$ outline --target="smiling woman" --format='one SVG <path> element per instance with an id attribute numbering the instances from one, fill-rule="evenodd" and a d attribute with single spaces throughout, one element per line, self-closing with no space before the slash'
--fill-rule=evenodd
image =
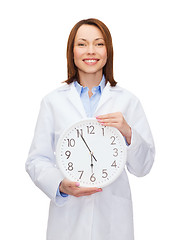
<path id="1" fill-rule="evenodd" d="M 104 74 L 106 80 L 106 84 L 109 81 L 111 86 L 114 86 L 118 83 L 114 80 L 113 73 L 113 49 L 112 38 L 109 30 L 105 24 L 99 20 L 91 18 L 92 19 L 87 19 L 79 21 L 72 29 L 70 33 L 67 45 L 67 60 L 68 80 L 66 81 L 68 84 L 73 82 L 77 80 L 79 82 L 80 77 L 79 74 L 78 67 L 75 63 L 76 59 L 75 58 L 75 54 L 79 58 L 81 53 L 86 53 L 85 60 L 84 58 L 85 63 L 94 65 L 94 64 L 101 66 L 103 66 L 102 70 L 102 74 Z M 101 54 L 101 59 L 96 55 L 94 54 Z M 99 61 L 97 60 L 101 60 L 100 64 L 95 64 Z M 99 66 L 95 69 L 99 69 Z M 82 48 L 82 50 L 79 49 Z"/>
<path id="2" fill-rule="evenodd" d="M 119 176 L 110 184 L 101 188 L 98 184 L 92 187 L 81 186 L 78 177 L 71 182 L 56 165 L 56 146 L 61 133 L 70 126 L 85 118 L 92 118 L 101 128 L 101 137 L 104 136 L 106 126 L 115 128 L 121 133 L 122 144 L 126 144 L 127 158 L 121 157 L 120 161 L 125 164 L 129 172 L 137 176 L 145 176 L 150 170 L 153 163 L 155 150 L 152 135 L 147 120 L 140 102 L 133 94 L 118 86 L 113 77 L 113 54 L 112 39 L 108 28 L 100 21 L 96 19 L 87 19 L 77 23 L 72 30 L 68 39 L 67 54 L 68 80 L 59 88 L 50 93 L 43 99 L 33 141 L 26 165 L 26 169 L 35 183 L 51 200 L 47 233 L 47 240 L 125 240 L 134 240 L 131 193 L 126 171 L 123 167 Z M 84 134 L 96 134 L 89 130 L 89 126 L 85 125 L 85 128 L 81 127 L 77 132 L 82 132 L 82 142 L 86 143 L 75 148 L 75 135 L 65 135 L 64 145 L 65 155 L 60 152 L 67 161 L 64 168 L 71 173 L 74 168 L 80 179 L 85 171 L 86 162 L 88 178 L 93 181 L 97 178 L 111 177 L 108 168 L 119 168 L 119 148 L 116 144 L 116 138 L 112 135 L 109 139 L 109 144 L 105 146 L 105 140 L 100 144 L 94 140 L 91 145 L 90 150 L 83 158 L 82 151 L 82 146 L 89 148 Z M 101 156 L 100 164 L 96 171 L 93 164 L 94 150 L 99 145 Z M 111 159 L 109 167 L 103 163 L 109 159 Z M 108 149 L 111 149 L 109 157 L 109 153 Z"/>

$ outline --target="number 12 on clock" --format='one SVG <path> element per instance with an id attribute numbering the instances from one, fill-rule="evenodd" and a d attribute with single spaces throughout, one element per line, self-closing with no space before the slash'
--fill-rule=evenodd
<path id="1" fill-rule="evenodd" d="M 80 186 L 91 187 L 103 187 L 109 185 L 119 177 L 123 170 L 126 162 L 127 156 L 127 147 L 124 138 L 121 134 L 116 128 L 110 127 L 104 127 L 94 119 L 86 119 L 78 122 L 74 124 L 62 133 L 58 141 L 56 152 L 56 160 L 59 168 L 65 177 L 72 181 L 80 181 Z"/>

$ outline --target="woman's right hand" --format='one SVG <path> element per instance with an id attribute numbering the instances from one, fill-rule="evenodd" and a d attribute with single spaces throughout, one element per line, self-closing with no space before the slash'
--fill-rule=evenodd
<path id="1" fill-rule="evenodd" d="M 67 180 L 69 179 L 64 179 L 60 184 L 59 188 L 60 192 L 77 197 L 86 196 L 94 194 L 98 192 L 101 192 L 102 190 L 101 188 L 91 187 L 80 187 L 80 184 L 78 182 L 74 182 Z"/>

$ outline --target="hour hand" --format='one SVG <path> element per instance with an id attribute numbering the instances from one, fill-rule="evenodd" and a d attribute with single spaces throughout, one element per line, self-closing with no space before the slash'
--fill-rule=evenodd
<path id="1" fill-rule="evenodd" d="M 93 153 L 91 154 L 95 161 L 97 162 L 97 160 L 94 156 Z"/>

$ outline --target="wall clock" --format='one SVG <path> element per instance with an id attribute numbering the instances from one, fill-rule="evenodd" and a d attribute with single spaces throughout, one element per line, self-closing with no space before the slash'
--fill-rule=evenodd
<path id="1" fill-rule="evenodd" d="M 126 162 L 127 154 L 127 149 L 126 144 L 124 138 L 117 128 L 110 127 L 106 126 L 102 126 L 95 118 L 91 118 L 82 120 L 74 124 L 64 131 L 60 136 L 57 144 L 56 151 L 56 158 L 57 164 L 63 175 L 68 179 L 75 182 L 79 182 L 80 186 L 87 187 L 104 187 L 110 184 L 117 179 L 122 172 L 124 168 Z"/>

